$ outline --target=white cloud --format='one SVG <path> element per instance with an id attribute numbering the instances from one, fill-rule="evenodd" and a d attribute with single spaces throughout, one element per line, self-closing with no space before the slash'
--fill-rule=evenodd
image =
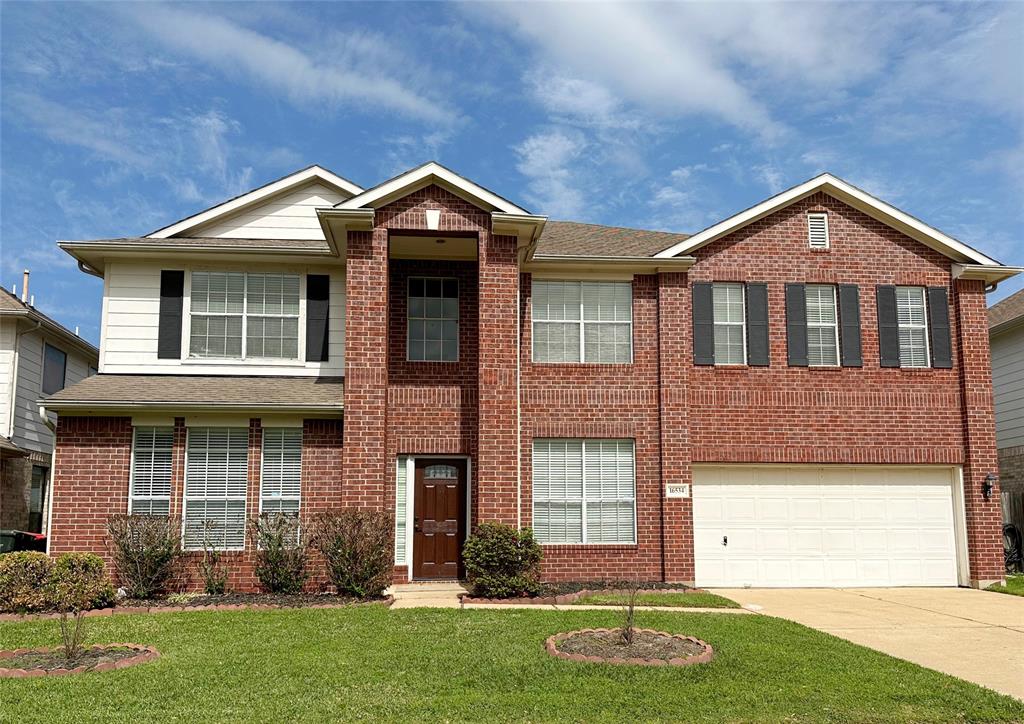
<path id="1" fill-rule="evenodd" d="M 519 160 L 516 168 L 529 179 L 527 199 L 537 207 L 540 212 L 556 218 L 578 218 L 584 211 L 584 195 L 574 183 L 573 173 L 570 169 L 587 145 L 581 134 L 563 130 L 555 129 L 530 136 L 515 148 Z"/>
<path id="2" fill-rule="evenodd" d="M 785 188 L 785 176 L 782 170 L 772 163 L 765 163 L 754 166 L 752 169 L 759 180 L 767 186 L 772 195 L 777 194 Z"/>
<path id="3" fill-rule="evenodd" d="M 222 17 L 177 6 L 145 4 L 116 5 L 117 11 L 166 47 L 204 63 L 230 78 L 245 80 L 284 97 L 301 106 L 343 109 L 353 104 L 392 111 L 431 122 L 450 122 L 456 117 L 445 102 L 430 97 L 379 67 L 383 62 L 393 69 L 401 53 L 383 38 L 355 32 L 319 34 L 315 39 L 314 54 Z"/>
<path id="4" fill-rule="evenodd" d="M 702 177 L 712 171 L 706 164 L 700 163 L 678 167 L 669 172 L 667 180 L 653 184 L 647 204 L 651 214 L 643 223 L 645 227 L 668 231 L 693 233 L 704 228 L 715 219 L 709 205 L 709 183 Z"/>

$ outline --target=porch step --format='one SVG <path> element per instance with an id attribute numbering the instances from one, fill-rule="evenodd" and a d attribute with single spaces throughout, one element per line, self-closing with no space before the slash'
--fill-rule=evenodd
<path id="1" fill-rule="evenodd" d="M 458 581 L 431 581 L 392 585 L 387 592 L 396 597 L 392 608 L 437 607 L 451 607 L 456 608 L 460 606 L 459 594 L 465 593 L 466 589 Z"/>

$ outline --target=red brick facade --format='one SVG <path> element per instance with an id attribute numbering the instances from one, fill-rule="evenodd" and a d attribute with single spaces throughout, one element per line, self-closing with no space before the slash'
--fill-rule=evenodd
<path id="1" fill-rule="evenodd" d="M 491 234 L 490 214 L 438 186 L 428 186 L 377 210 L 372 231 L 349 231 L 347 243 L 346 367 L 343 446 L 340 421 L 307 421 L 303 446 L 303 508 L 306 513 L 343 505 L 395 509 L 395 464 L 399 455 L 453 455 L 472 460 L 470 518 L 531 526 L 532 443 L 536 437 L 627 438 L 635 440 L 637 542 L 633 545 L 545 545 L 544 577 L 559 580 L 640 577 L 651 580 L 694 581 L 692 500 L 665 498 L 665 483 L 691 483 L 694 463 L 935 464 L 963 467 L 971 579 L 1001 578 L 998 492 L 988 501 L 980 494 L 985 475 L 997 470 L 984 291 L 981 282 L 954 282 L 949 258 L 825 194 L 816 193 L 699 250 L 692 270 L 633 277 L 633 363 L 612 365 L 536 364 L 531 356 L 531 275 L 519 269 L 516 238 Z M 58 429 L 52 550 L 103 549 L 103 516 L 125 509 L 131 431 L 129 418 L 63 418 Z M 769 367 L 694 366 L 692 345 L 691 284 L 700 281 L 764 282 L 768 285 L 770 360 Z M 784 286 L 791 282 L 859 285 L 863 368 L 794 368 L 787 364 Z M 880 367 L 874 288 L 881 283 L 949 288 L 953 369 L 897 369 Z M 406 362 L 406 279 L 415 275 L 456 277 L 460 286 L 460 353 L 458 363 Z M 443 262 L 389 259 L 389 236 L 397 233 L 432 240 L 437 234 L 477 239 L 478 261 Z M 831 249 L 810 250 L 807 243 L 806 213 L 828 212 Z M 250 502 L 258 505 L 260 426 L 257 419 L 251 425 Z M 439 231 L 427 232 L 426 209 L 441 210 Z M 252 577 L 243 554 L 236 586 L 251 586 Z M 180 509 L 181 460 L 175 467 L 175 501 Z"/>

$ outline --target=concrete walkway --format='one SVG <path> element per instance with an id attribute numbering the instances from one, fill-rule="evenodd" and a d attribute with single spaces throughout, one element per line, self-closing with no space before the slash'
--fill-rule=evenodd
<path id="1" fill-rule="evenodd" d="M 1024 597 L 962 588 L 893 588 L 889 589 L 717 589 L 713 591 L 760 613 L 785 618 L 883 652 L 990 688 L 1024 700 Z"/>

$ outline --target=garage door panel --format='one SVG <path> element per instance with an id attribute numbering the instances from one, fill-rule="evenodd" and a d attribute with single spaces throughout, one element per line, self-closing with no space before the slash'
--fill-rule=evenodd
<path id="1" fill-rule="evenodd" d="M 842 586 L 957 585 L 951 471 L 942 469 L 905 469 L 769 466 L 741 468 L 705 468 L 694 466 L 694 542 L 697 585 L 708 586 Z M 728 536 L 728 545 L 722 546 L 723 536 Z"/>

